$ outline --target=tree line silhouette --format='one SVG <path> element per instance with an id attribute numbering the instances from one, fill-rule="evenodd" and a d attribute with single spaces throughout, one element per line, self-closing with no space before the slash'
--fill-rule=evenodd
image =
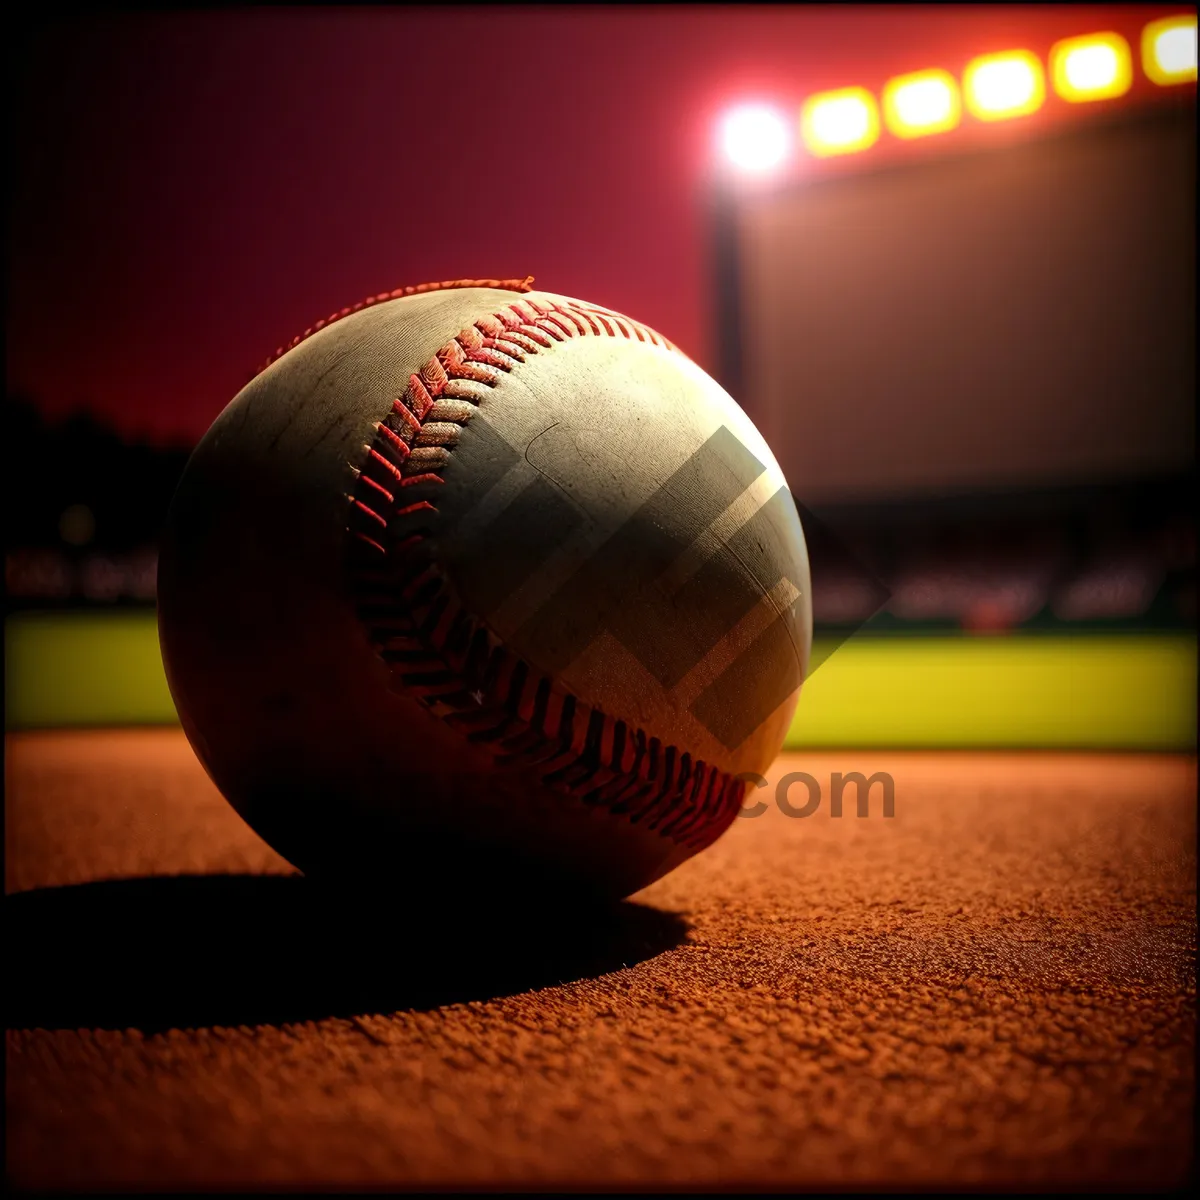
<path id="1" fill-rule="evenodd" d="M 863 584 L 881 580 L 892 597 L 871 625 L 1002 628 L 1051 623 L 1194 625 L 1196 608 L 1195 471 L 1183 476 L 995 494 L 900 499 L 806 509 L 817 627 L 856 627 L 879 608 L 878 589 Z M 190 445 L 159 446 L 125 439 L 116 429 L 84 411 L 49 421 L 28 396 L 10 396 L 5 402 L 3 447 L 6 545 L 6 596 L 10 607 L 85 603 L 153 603 L 157 545 L 173 493 L 190 453 Z"/>
<path id="2" fill-rule="evenodd" d="M 3 438 L 6 542 L 8 548 L 55 547 L 67 551 L 86 547 L 119 553 L 156 545 L 173 492 L 190 452 L 190 446 L 159 447 L 124 439 L 115 429 L 83 411 L 59 421 L 48 421 L 28 397 L 10 397 L 6 403 Z M 63 514 L 73 509 L 91 512 L 93 530 L 79 529 L 78 534 L 89 534 L 73 546 L 71 538 L 63 538 Z"/>

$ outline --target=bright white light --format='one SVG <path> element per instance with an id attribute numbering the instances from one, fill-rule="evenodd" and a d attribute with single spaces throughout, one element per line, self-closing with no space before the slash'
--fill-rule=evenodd
<path id="1" fill-rule="evenodd" d="M 1125 95 L 1132 83 L 1132 62 L 1128 43 L 1118 33 L 1107 31 L 1063 40 L 1055 43 L 1050 52 L 1050 68 L 1055 90 L 1064 99 L 1074 104 L 1110 99 Z"/>
<path id="2" fill-rule="evenodd" d="M 1165 17 L 1161 20 L 1152 20 L 1141 33 L 1141 65 L 1147 76 L 1166 89 L 1173 84 L 1188 83 L 1196 77 L 1196 14 L 1191 12 L 1175 17 Z"/>
<path id="3" fill-rule="evenodd" d="M 743 105 L 729 112 L 721 122 L 720 145 L 726 161 L 744 173 L 761 174 L 777 169 L 787 159 L 791 146 L 789 123 L 777 110 L 765 105 Z"/>
<path id="4" fill-rule="evenodd" d="M 987 112 L 1003 112 L 1023 107 L 1032 99 L 1036 90 L 1036 77 L 1027 63 L 1019 60 L 1009 60 L 989 63 L 980 68 L 974 77 L 974 95 L 979 106 Z"/>
<path id="5" fill-rule="evenodd" d="M 895 100 L 898 115 L 905 124 L 918 128 L 943 122 L 952 113 L 953 95 L 943 81 L 936 79 L 925 79 L 908 84 L 897 92 Z"/>
<path id="6" fill-rule="evenodd" d="M 1163 72 L 1173 75 L 1189 72 L 1195 73 L 1197 68 L 1197 29 L 1194 23 L 1190 27 L 1180 26 L 1166 30 L 1158 35 L 1154 43 L 1154 52 L 1157 63 Z"/>
<path id="7" fill-rule="evenodd" d="M 805 100 L 801 112 L 801 130 L 806 146 L 813 155 L 823 156 L 858 152 L 874 144 L 879 134 L 879 112 L 874 96 L 862 88 L 852 87 L 816 94 Z"/>
<path id="8" fill-rule="evenodd" d="M 892 133 L 901 138 L 916 138 L 947 131 L 955 127 L 960 120 L 961 110 L 957 84 L 951 75 L 941 69 L 932 69 L 893 78 L 886 83 L 883 92 L 883 105 L 885 121 Z"/>
<path id="9" fill-rule="evenodd" d="M 1141 43 L 1143 67 L 1147 76 L 1156 84 L 1168 86 L 1194 81 L 1197 76 L 1197 20 L 1194 12 L 1152 21 L 1143 28 Z"/>
<path id="10" fill-rule="evenodd" d="M 1109 45 L 1097 44 L 1074 49 L 1066 55 L 1065 68 L 1066 78 L 1072 88 L 1084 92 L 1107 88 L 1117 79 L 1120 65 L 1116 51 Z"/>
<path id="11" fill-rule="evenodd" d="M 821 141 L 828 145 L 839 146 L 858 142 L 868 133 L 870 126 L 870 114 L 861 101 L 855 98 L 841 98 L 827 101 L 814 109 L 812 123 L 814 132 Z"/>
<path id="12" fill-rule="evenodd" d="M 973 59 L 967 66 L 964 73 L 964 95 L 968 109 L 976 118 L 985 121 L 1004 120 L 1031 114 L 1041 107 L 1045 96 L 1045 82 L 1041 60 L 1029 50 L 1017 49 Z"/>

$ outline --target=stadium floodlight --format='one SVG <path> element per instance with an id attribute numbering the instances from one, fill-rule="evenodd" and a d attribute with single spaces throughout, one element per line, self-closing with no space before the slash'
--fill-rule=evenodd
<path id="1" fill-rule="evenodd" d="M 961 104 L 957 82 L 947 71 L 932 69 L 892 78 L 883 89 L 883 114 L 888 130 L 898 137 L 908 139 L 921 137 L 950 130 L 958 124 L 961 116 Z"/>
<path id="2" fill-rule="evenodd" d="M 878 138 L 880 125 L 878 108 L 874 97 L 865 89 L 854 87 L 814 95 L 804 102 L 801 115 L 801 132 L 806 146 L 812 154 L 822 157 L 856 152 L 869 148 Z"/>
<path id="3" fill-rule="evenodd" d="M 1052 47 L 1050 55 L 1050 72 L 1055 90 L 1060 97 L 1072 102 L 1085 102 L 1118 97 L 1125 94 L 1132 85 L 1132 63 L 1129 45 L 1120 35 L 1112 32 L 1104 32 L 1061 40 Z"/>
<path id="4" fill-rule="evenodd" d="M 766 174 L 778 169 L 791 154 L 791 133 L 788 120 L 779 110 L 764 104 L 743 104 L 727 112 L 720 122 L 719 137 L 720 149 L 726 162 L 741 173 L 756 175 Z"/>
<path id="5" fill-rule="evenodd" d="M 967 108 L 980 121 L 995 121 L 1009 119 L 1029 114 L 1040 108 L 1044 100 L 1045 84 L 1041 61 L 1027 50 L 1012 50 L 973 59 L 967 66 L 964 75 L 964 91 Z"/>
<path id="6" fill-rule="evenodd" d="M 1150 22 L 1143 30 L 1141 42 L 1143 70 L 1151 80 L 1160 85 L 1169 85 L 1195 81 L 1197 77 L 1197 16 L 1194 10 L 1191 14 L 1184 14 Z"/>

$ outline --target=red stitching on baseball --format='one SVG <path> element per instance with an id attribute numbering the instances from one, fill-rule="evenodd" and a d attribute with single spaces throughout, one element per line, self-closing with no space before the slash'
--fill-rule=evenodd
<path id="1" fill-rule="evenodd" d="M 402 517 L 423 510 L 436 511 L 434 505 L 427 501 L 422 500 L 399 509 L 393 514 L 396 517 Z M 367 480 L 368 483 L 372 481 Z"/>
<path id="2" fill-rule="evenodd" d="M 414 374 L 377 428 L 349 504 L 350 568 L 359 614 L 375 648 L 393 672 L 393 688 L 414 695 L 472 743 L 490 746 L 497 766 L 533 770 L 544 784 L 696 850 L 708 845 L 730 824 L 742 802 L 745 786 L 730 775 L 577 699 L 513 654 L 453 598 L 428 550 L 424 516 L 438 510 L 428 499 L 398 506 L 396 487 L 444 483 L 438 469 L 446 463 L 478 399 L 469 385 L 492 387 L 530 357 L 579 337 L 621 337 L 675 350 L 670 342 L 628 318 L 590 306 L 522 298 L 474 323 L 441 348 Z M 532 279 L 521 281 L 469 281 L 401 289 L 337 314 L 339 318 L 370 304 L 449 286 L 502 286 L 528 292 Z M 389 497 L 390 515 L 385 519 L 371 506 L 380 493 Z M 379 524 L 385 528 L 390 549 L 377 540 Z M 387 565 L 380 574 L 381 551 Z"/>
<path id="3" fill-rule="evenodd" d="M 371 448 L 369 451 L 369 458 L 380 464 L 381 467 L 398 481 L 401 481 L 401 473 L 398 467 L 389 461 L 375 449 Z"/>
<path id="4" fill-rule="evenodd" d="M 372 509 L 363 501 L 356 498 L 353 502 L 356 511 L 360 511 L 386 529 L 387 527 L 387 521 L 378 513 Z"/>
<path id="5" fill-rule="evenodd" d="M 254 374 L 259 374 L 286 353 L 324 328 L 347 316 L 377 304 L 408 296 L 436 291 L 466 288 L 490 288 L 524 293 L 532 290 L 533 276 L 528 276 L 521 280 L 511 279 L 458 280 L 435 282 L 395 289 L 390 292 L 368 297 L 352 306 L 344 308 L 324 319 L 317 322 L 285 345 L 279 347 Z"/>
<path id="6" fill-rule="evenodd" d="M 371 478 L 364 472 L 360 478 L 360 482 L 374 489 L 382 495 L 388 504 L 394 503 L 395 497 L 380 484 Z"/>
<path id="7" fill-rule="evenodd" d="M 398 399 L 393 402 L 392 414 L 400 420 L 405 427 L 405 431 L 410 432 L 413 438 L 421 432 L 420 419 Z M 403 433 L 401 437 L 403 441 Z"/>
<path id="8" fill-rule="evenodd" d="M 386 555 L 386 551 L 382 545 L 359 531 L 353 531 L 355 538 L 372 549 L 382 554 Z"/>
<path id="9" fill-rule="evenodd" d="M 379 423 L 375 427 L 377 431 L 384 439 L 383 445 L 400 456 L 402 462 L 408 458 L 411 452 L 409 446 L 390 429 L 385 424 Z"/>

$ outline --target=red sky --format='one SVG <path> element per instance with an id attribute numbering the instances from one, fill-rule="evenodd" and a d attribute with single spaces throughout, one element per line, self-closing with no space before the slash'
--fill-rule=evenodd
<path id="1" fill-rule="evenodd" d="M 64 22 L 19 45 L 10 109 L 13 125 L 9 258 L 8 384 L 55 415 L 86 407 L 133 436 L 194 441 L 272 348 L 334 309 L 395 286 L 435 279 L 535 275 L 538 286 L 599 301 L 656 327 L 703 363 L 711 363 L 709 264 L 701 200 L 715 117 L 728 102 L 746 95 L 796 102 L 810 91 L 858 83 L 876 89 L 889 75 L 934 65 L 957 71 L 973 55 L 1023 45 L 1043 55 L 1057 37 L 1113 28 L 1134 36 L 1142 22 L 1172 10 L 1122 7 L 551 8 L 294 10 L 146 15 Z"/>

